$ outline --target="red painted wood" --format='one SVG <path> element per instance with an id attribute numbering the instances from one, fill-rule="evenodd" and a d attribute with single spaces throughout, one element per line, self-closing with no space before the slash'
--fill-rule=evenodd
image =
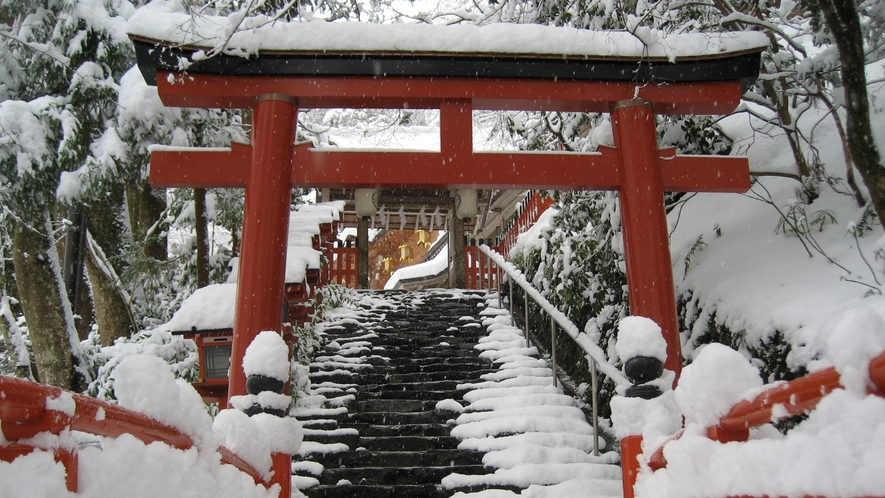
<path id="1" fill-rule="evenodd" d="M 182 450 L 190 449 L 194 445 L 191 437 L 173 428 L 165 425 L 141 413 L 80 394 L 67 392 L 55 387 L 7 376 L 0 376 L 0 423 L 4 436 L 11 441 L 32 436 L 38 432 L 47 431 L 58 435 L 64 428 L 106 437 L 117 437 L 123 434 L 130 434 L 146 444 L 161 442 Z M 66 481 L 69 490 L 76 491 L 77 455 L 60 448 L 55 450 L 56 460 L 64 464 L 67 472 Z M 256 484 L 266 484 L 255 469 L 224 447 L 220 447 L 221 461 L 234 466 L 252 477 Z M 58 398 L 66 393 L 73 398 L 75 409 L 73 416 L 44 408 L 48 398 Z M 0 460 L 10 461 L 16 457 L 30 452 L 25 444 L 13 444 L 0 447 Z"/>
<path id="2" fill-rule="evenodd" d="M 637 97 L 653 102 L 657 114 L 728 114 L 740 103 L 741 90 L 739 81 L 638 85 L 628 82 L 605 82 L 499 79 L 365 77 L 260 77 L 191 74 L 184 76 L 157 71 L 157 85 L 162 101 L 168 106 L 214 108 L 249 108 L 258 95 L 278 93 L 297 97 L 300 108 L 438 108 L 443 100 L 471 99 L 474 110 L 533 110 L 585 112 L 608 112 L 612 103 Z"/>
<path id="3" fill-rule="evenodd" d="M 518 236 L 523 233 L 534 224 L 545 210 L 555 202 L 552 198 L 546 196 L 542 197 L 539 193 L 535 192 L 527 201 L 522 212 L 502 240 L 498 252 L 506 257 L 508 256 Z"/>
<path id="4" fill-rule="evenodd" d="M 708 429 L 707 436 L 711 439 L 721 442 L 747 441 L 750 429 L 815 409 L 820 400 L 834 390 L 842 388 L 841 376 L 834 368 L 830 367 L 787 382 L 775 385 L 752 400 L 739 402 L 721 419 L 718 425 Z M 868 372 L 873 385 L 870 390 L 870 394 L 881 396 L 885 395 L 881 385 L 885 371 L 885 352 L 870 361 Z M 667 462 L 663 452 L 664 442 L 649 459 L 649 466 L 653 471 L 667 467 Z M 667 441 L 678 440 L 684 434 L 681 430 Z M 776 417 L 773 412 L 777 405 L 779 413 Z"/>
<path id="5" fill-rule="evenodd" d="M 634 489 L 640 466 L 638 458 L 642 453 L 642 435 L 634 435 L 621 439 L 621 452 L 623 483 L 623 498 L 634 498 Z"/>
<path id="6" fill-rule="evenodd" d="M 272 453 L 272 465 L 271 469 L 273 473 L 270 484 L 280 484 L 279 498 L 291 498 L 291 475 L 292 455 L 281 453 Z"/>
<path id="7" fill-rule="evenodd" d="M 232 143 L 229 152 L 222 149 L 203 149 L 153 150 L 151 155 L 150 183 L 155 188 L 236 188 L 245 186 L 250 168 L 252 156 L 252 147 L 246 144 Z"/>
<path id="8" fill-rule="evenodd" d="M 245 379 L 242 363 L 246 348 L 259 333 L 267 330 L 279 332 L 281 328 L 287 241 L 291 194 L 290 174 L 297 110 L 293 103 L 280 96 L 272 96 L 257 103 L 253 108 L 252 155 L 245 198 L 243 229 L 231 361 L 228 397 L 246 394 Z"/>
<path id="9" fill-rule="evenodd" d="M 329 277 L 330 283 L 338 284 L 350 288 L 357 288 L 358 270 L 358 248 L 352 247 L 350 248 L 334 248 L 330 251 L 329 264 Z"/>
<path id="10" fill-rule="evenodd" d="M 615 145 L 620 153 L 622 180 L 620 194 L 621 218 L 631 315 L 649 317 L 661 327 L 667 346 L 666 368 L 675 372 L 677 380 L 682 368 L 682 357 L 669 246 L 668 230 L 664 206 L 664 190 L 661 179 L 654 111 L 646 101 L 632 100 L 616 107 L 611 114 Z"/>
<path id="11" fill-rule="evenodd" d="M 618 190 L 620 183 L 619 152 L 613 148 L 605 147 L 598 153 L 498 153 L 457 151 L 457 154 L 436 152 L 378 152 L 325 149 L 313 149 L 309 143 L 295 146 L 291 183 L 302 188 L 401 188 L 452 189 L 458 188 L 565 190 Z M 251 146 L 234 144 L 231 151 L 199 150 L 153 152 L 151 162 L 151 184 L 157 188 L 180 187 L 244 187 L 251 160 Z M 666 191 L 727 192 L 745 192 L 751 186 L 747 158 L 722 156 L 679 156 L 664 148 L 661 152 L 661 180 Z"/>

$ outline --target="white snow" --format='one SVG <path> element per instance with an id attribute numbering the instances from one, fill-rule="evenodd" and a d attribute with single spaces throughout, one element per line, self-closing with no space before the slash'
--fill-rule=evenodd
<path id="1" fill-rule="evenodd" d="M 534 56 L 627 57 L 654 57 L 672 60 L 682 57 L 713 55 L 768 47 L 769 41 L 759 32 L 701 34 L 690 33 L 646 37 L 646 43 L 627 31 L 594 31 L 536 25 L 503 23 L 484 26 L 466 25 L 389 24 L 306 22 L 274 22 L 266 16 L 245 17 L 241 15 L 232 17 L 193 16 L 185 11 L 178 2 L 167 0 L 156 0 L 138 9 L 129 21 L 128 30 L 129 34 L 155 40 L 159 39 L 174 45 L 184 45 L 211 49 L 224 41 L 227 52 L 243 55 L 266 51 L 337 52 L 341 51 L 370 52 L 477 53 L 530 54 Z"/>
<path id="2" fill-rule="evenodd" d="M 734 405 L 745 399 L 750 400 L 755 397 L 763 383 L 758 370 L 738 352 L 724 345 L 714 343 L 703 346 L 692 364 L 685 367 L 675 390 L 675 399 L 685 417 L 686 423 L 696 423 L 706 426 L 712 426 L 718 424 L 718 419 L 727 414 Z"/>
<path id="3" fill-rule="evenodd" d="M 201 397 L 191 385 L 183 380 L 174 378 L 167 363 L 159 357 L 146 355 L 130 355 L 123 359 L 114 371 L 114 389 L 119 405 L 142 413 L 164 424 L 177 429 L 191 437 L 198 449 L 202 452 L 214 451 L 218 444 L 211 430 L 212 420 L 203 405 Z"/>
<path id="4" fill-rule="evenodd" d="M 243 369 L 246 376 L 261 375 L 283 381 L 288 381 L 290 372 L 289 347 L 278 333 L 271 331 L 263 331 L 257 335 L 246 349 L 243 360 Z"/>
<path id="5" fill-rule="evenodd" d="M 484 465 L 497 468 L 493 474 L 472 476 L 455 473 L 443 479 L 443 488 L 488 485 L 507 485 L 525 487 L 537 496 L 578 479 L 594 482 L 592 496 L 621 496 L 620 468 L 612 464 L 618 461 L 617 453 L 605 450 L 598 456 L 593 454 L 593 429 L 580 409 L 576 400 L 553 385 L 552 372 L 546 362 L 530 356 L 537 354 L 536 348 L 524 348 L 525 340 L 521 330 L 511 325 L 512 319 L 506 311 L 497 309 L 497 297 L 488 298 L 483 323 L 489 334 L 475 347 L 484 354 L 496 351 L 498 371 L 481 376 L 484 381 L 459 385 L 466 403 L 451 432 L 452 436 L 462 439 L 459 448 L 488 452 L 483 458 Z M 516 496 L 510 492 L 482 491 L 475 493 L 458 493 L 454 496 Z M 599 447 L 604 450 L 605 442 L 599 439 Z"/>
<path id="6" fill-rule="evenodd" d="M 55 461 L 51 452 L 39 450 L 9 463 L 0 461 L 0 496 L 7 498 L 51 498 L 68 497 L 103 498 L 109 496 L 124 496 L 134 498 L 153 498 L 157 496 L 213 496 L 223 498 L 275 498 L 279 495 L 278 487 L 265 488 L 254 483 L 253 479 L 232 466 L 221 463 L 217 449 L 219 442 L 229 443 L 229 439 L 213 431 L 213 421 L 207 413 L 200 397 L 190 384 L 174 378 L 167 364 L 157 356 L 131 355 L 123 359 L 115 371 L 115 391 L 120 405 L 143 413 L 190 436 L 196 445 L 188 450 L 179 450 L 159 442 L 146 444 L 127 434 L 116 438 L 93 437 L 78 451 L 79 488 L 76 495 L 66 490 L 64 467 Z M 250 442 L 250 451 L 269 455 L 272 449 L 297 449 L 296 440 L 300 441 L 300 427 L 293 418 L 287 430 L 282 432 L 277 426 L 263 429 L 265 422 L 250 422 L 258 431 L 273 432 L 275 440 L 270 442 L 267 437 Z M 73 400 L 63 397 L 47 403 L 53 409 L 70 410 Z M 224 419 L 231 410 L 224 410 L 218 415 Z"/>
<path id="7" fill-rule="evenodd" d="M 666 358 L 666 344 L 660 326 L 649 318 L 638 316 L 629 316 L 619 321 L 619 329 L 615 349 L 620 359 L 624 360 L 640 356 L 652 357 L 664 362 Z"/>
<path id="8" fill-rule="evenodd" d="M 183 302 L 181 307 L 162 328 L 167 330 L 176 331 L 206 330 L 233 329 L 233 312 L 235 308 L 237 287 L 235 283 L 226 283 L 206 286 L 197 290 Z"/>

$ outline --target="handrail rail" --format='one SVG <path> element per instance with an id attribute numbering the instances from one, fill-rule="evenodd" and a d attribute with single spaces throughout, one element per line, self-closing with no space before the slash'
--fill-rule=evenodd
<path id="1" fill-rule="evenodd" d="M 502 256 L 484 244 L 479 246 L 479 250 L 489 258 L 498 268 L 498 272 L 504 271 L 512 282 L 517 283 L 523 290 L 526 297 L 526 341 L 528 346 L 528 297 L 532 298 L 551 318 L 551 356 L 553 371 L 554 386 L 556 386 L 556 351 L 555 328 L 557 323 L 586 354 L 591 370 L 592 407 L 594 442 L 594 454 L 599 456 L 598 437 L 598 404 L 597 365 L 617 384 L 628 386 L 632 385 L 619 370 L 609 364 L 602 349 L 590 339 L 586 333 L 582 333 L 571 321 L 566 315 L 556 308 L 528 282 L 522 272 L 510 263 L 504 260 Z M 500 306 L 501 298 L 500 284 L 502 280 L 498 273 L 498 297 Z M 511 308 L 511 316 L 513 303 L 511 286 L 510 304 Z"/>
<path id="2" fill-rule="evenodd" d="M 522 272 L 509 262 L 505 261 L 501 255 L 494 251 L 486 245 L 481 245 L 480 250 L 487 256 L 500 268 L 549 314 L 553 319 L 574 341 L 580 347 L 598 364 L 600 369 L 618 385 L 627 386 L 632 385 L 621 371 L 607 363 L 607 359 L 602 349 L 590 339 L 589 335 L 580 331 L 576 325 L 563 313 L 557 309 L 529 283 Z"/>
<path id="3" fill-rule="evenodd" d="M 14 377 L 0 376 L 0 418 L 2 435 L 11 442 L 32 437 L 38 433 L 48 431 L 57 435 L 66 428 L 105 437 L 117 437 L 123 434 L 130 434 L 146 444 L 153 442 L 163 442 L 178 449 L 185 450 L 194 446 L 193 439 L 187 434 L 159 422 L 139 412 L 80 394 Z M 265 486 L 269 484 L 256 469 L 225 447 L 219 446 L 222 463 L 229 464 L 252 477 L 255 483 Z M 67 404 L 72 405 L 65 411 L 47 408 L 47 400 L 58 400 L 57 405 Z"/>

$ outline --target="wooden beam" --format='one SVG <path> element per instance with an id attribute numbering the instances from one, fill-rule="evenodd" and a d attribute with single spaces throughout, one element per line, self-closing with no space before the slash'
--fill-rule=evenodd
<path id="1" fill-rule="evenodd" d="M 249 108 L 258 95 L 275 93 L 297 97 L 300 108 L 439 108 L 441 102 L 449 100 L 470 100 L 475 110 L 506 110 L 592 112 L 609 112 L 612 103 L 637 96 L 653 103 L 657 114 L 729 114 L 739 104 L 741 96 L 740 81 L 678 83 L 661 84 L 601 81 L 591 81 L 443 78 L 256 76 L 227 76 L 203 74 L 181 74 L 158 72 L 157 87 L 162 100 L 166 106 L 221 108 Z"/>
<path id="2" fill-rule="evenodd" d="M 230 148 L 190 148 L 154 147 L 151 152 L 150 181 L 153 188 L 233 188 L 245 186 L 252 158 L 252 147 L 246 144 L 232 143 Z"/>
<path id="3" fill-rule="evenodd" d="M 363 151 L 340 149 L 314 149 L 308 143 L 295 147 L 291 177 L 291 185 L 304 188 L 331 188 L 440 189 L 473 188 L 482 189 L 617 190 L 620 182 L 618 150 L 603 146 L 598 153 L 522 152 L 475 152 L 468 155 L 465 148 L 451 149 L 449 153 L 431 152 Z M 251 164 L 251 146 L 233 143 L 231 149 L 174 149 L 153 151 L 151 161 L 151 184 L 157 188 L 181 187 L 220 188 L 243 187 Z M 666 191 L 745 192 L 751 187 L 747 158 L 726 156 L 680 156 L 672 149 L 661 149 L 660 154 L 662 183 Z"/>

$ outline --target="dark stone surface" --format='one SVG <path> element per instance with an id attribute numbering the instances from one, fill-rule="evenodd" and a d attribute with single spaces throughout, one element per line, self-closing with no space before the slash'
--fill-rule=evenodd
<path id="1" fill-rule="evenodd" d="M 392 308 L 376 315 L 376 322 L 355 329 L 350 323 L 325 328 L 328 339 L 346 350 L 346 343 L 355 341 L 372 343 L 368 350 L 360 353 L 364 360 L 361 365 L 344 372 L 339 365 L 323 365 L 321 361 L 311 366 L 312 383 L 331 382 L 355 386 L 355 401 L 346 403 L 348 415 L 330 417 L 315 415 L 316 422 L 306 421 L 305 428 L 328 430 L 328 434 L 310 430 L 304 440 L 327 443 L 340 442 L 348 445 L 348 452 L 306 455 L 305 459 L 322 463 L 325 469 L 319 477 L 320 485 L 301 491 L 310 497 L 439 498 L 451 496 L 456 491 L 440 489 L 439 482 L 450 473 L 473 474 L 493 472 L 482 466 L 482 453 L 457 449 L 458 440 L 449 436 L 451 426 L 448 422 L 458 414 L 435 409 L 436 402 L 445 399 L 460 400 L 464 391 L 456 388 L 460 384 L 480 381 L 480 375 L 495 371 L 491 362 L 480 358 L 473 347 L 486 330 L 475 325 L 481 322 L 482 293 L 474 293 L 463 299 L 442 299 L 422 297 L 423 303 L 411 305 L 408 309 Z M 404 306 L 410 306 L 416 295 L 399 292 L 375 296 L 401 300 Z M 328 345 L 318 356 L 334 356 L 341 353 Z M 342 434 L 341 428 L 356 429 L 360 436 Z M 326 394 L 331 400 L 337 395 Z M 366 338 L 371 333 L 378 337 Z"/>

